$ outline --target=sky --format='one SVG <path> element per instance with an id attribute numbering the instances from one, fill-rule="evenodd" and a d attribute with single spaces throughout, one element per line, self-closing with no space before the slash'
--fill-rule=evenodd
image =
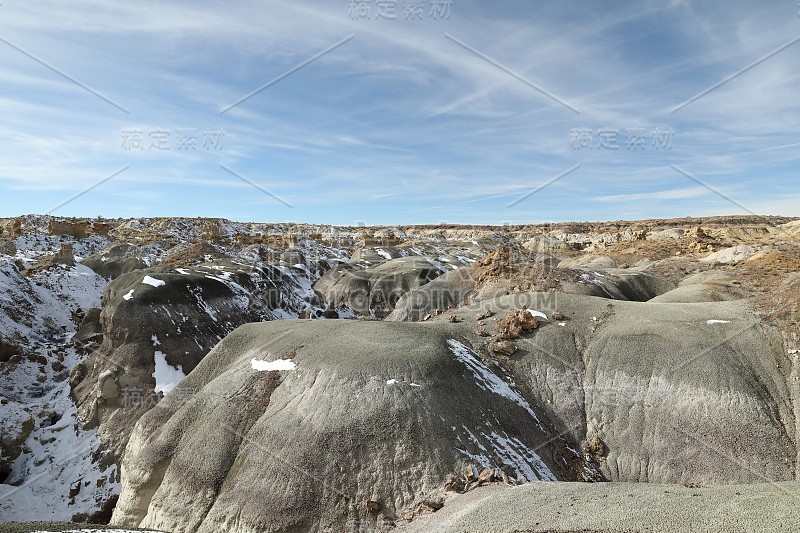
<path id="1" fill-rule="evenodd" d="M 300 222 L 343 225 L 456 224 L 507 224 L 745 214 L 800 216 L 799 165 L 800 149 L 800 6 L 797 1 L 511 1 L 433 0 L 141 1 L 136 2 L 1 0 L 0 19 L 0 217 L 32 213 L 96 217 L 202 216 L 264 222 Z"/>

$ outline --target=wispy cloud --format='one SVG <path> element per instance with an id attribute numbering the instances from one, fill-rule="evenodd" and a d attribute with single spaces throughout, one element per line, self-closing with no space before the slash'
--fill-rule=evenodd
<path id="1" fill-rule="evenodd" d="M 208 1 L 113 3 L 95 0 L 68 3 L 41 0 L 3 4 L 0 35 L 131 110 L 129 116 L 12 47 L 0 48 L 0 188 L 4 193 L 3 215 L 44 211 L 86 188 L 114 169 L 129 165 L 130 169 L 63 208 L 64 214 L 83 215 L 134 213 L 144 215 L 235 213 L 252 220 L 285 216 L 298 220 L 335 223 L 505 222 L 708 214 L 735 208 L 670 169 L 671 164 L 685 169 L 752 209 L 792 209 L 784 200 L 796 182 L 800 119 L 796 88 L 800 82 L 800 56 L 791 48 L 776 54 L 673 114 L 671 109 L 797 36 L 796 5 L 760 7 L 741 1 L 723 4 L 649 1 L 625 6 L 514 2 L 494 6 L 474 0 L 454 0 L 448 20 L 350 20 L 347 1 L 245 1 L 225 4 Z M 176 130 L 185 128 L 225 130 L 221 150 L 124 150 L 121 133 L 125 128 Z M 597 148 L 597 130 L 643 128 L 650 134 L 656 126 L 674 131 L 670 149 L 657 150 L 649 141 L 643 150 Z M 355 38 L 261 91 L 220 117 L 219 110 L 351 34 Z M 446 32 L 581 111 L 580 116 L 445 37 Z M 268 198 L 248 199 L 247 185 L 220 170 L 222 163 L 292 203 L 292 210 Z M 580 170 L 508 210 L 509 201 L 580 162 Z M 593 131 L 593 147 L 576 148 L 570 134 L 579 127 Z"/>

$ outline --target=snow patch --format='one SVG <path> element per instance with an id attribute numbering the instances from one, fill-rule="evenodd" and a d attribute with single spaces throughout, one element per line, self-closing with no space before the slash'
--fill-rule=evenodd
<path id="1" fill-rule="evenodd" d="M 535 310 L 527 309 L 527 311 L 532 317 L 539 318 L 549 321 L 549 320 L 546 314 L 542 312 Z"/>
<path id="2" fill-rule="evenodd" d="M 296 369 L 296 363 L 289 359 L 280 359 L 273 361 L 263 361 L 255 359 L 251 359 L 251 368 L 257 371 L 286 371 Z"/>
<path id="3" fill-rule="evenodd" d="M 147 284 L 154 287 L 160 287 L 165 285 L 166 283 L 165 281 L 156 279 L 148 275 L 146 275 L 143 280 L 142 282 L 143 284 Z"/>
<path id="4" fill-rule="evenodd" d="M 123 294 L 123 299 L 127 301 L 133 299 L 134 289 L 130 289 L 124 296 Z"/>
<path id="5" fill-rule="evenodd" d="M 176 368 L 169 364 L 166 360 L 166 355 L 160 351 L 155 351 L 155 370 L 152 376 L 156 379 L 155 392 L 161 392 L 166 395 L 186 377 L 185 373 L 180 365 Z"/>
<path id="6" fill-rule="evenodd" d="M 715 324 L 730 323 L 730 321 L 728 320 L 722 320 L 710 319 L 712 320 L 707 320 L 706 324 L 707 323 L 709 325 Z"/>
<path id="7" fill-rule="evenodd" d="M 517 404 L 524 409 L 540 424 L 540 421 L 526 400 L 506 382 L 495 374 L 468 348 L 461 343 L 453 339 L 447 341 L 451 351 L 458 360 L 472 371 L 480 388 L 492 392 L 510 400 Z"/>

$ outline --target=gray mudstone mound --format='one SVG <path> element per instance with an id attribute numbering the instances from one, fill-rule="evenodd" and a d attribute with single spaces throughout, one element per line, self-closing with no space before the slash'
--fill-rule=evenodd
<path id="1" fill-rule="evenodd" d="M 579 276 L 576 280 L 563 282 L 562 287 L 563 292 L 589 295 L 618 300 L 626 300 L 644 302 L 663 294 L 673 289 L 673 284 L 663 278 L 631 269 L 609 268 L 604 270 L 586 269 L 581 267 Z"/>
<path id="2" fill-rule="evenodd" d="M 534 334 L 518 338 L 510 370 L 519 384 L 545 410 L 556 428 L 576 441 L 589 440 L 596 436 L 603 445 L 597 464 L 607 480 L 672 483 L 750 482 L 793 479 L 798 435 L 790 399 L 796 395 L 784 376 L 791 370 L 777 331 L 761 324 L 743 301 L 679 304 L 619 301 L 561 293 L 540 293 L 536 295 L 508 295 L 493 301 L 483 301 L 457 312 L 466 319 L 489 307 L 498 319 L 522 306 L 551 315 L 558 310 L 566 319 L 544 321 Z"/>
<path id="3" fill-rule="evenodd" d="M 396 304 L 393 312 L 385 318 L 389 321 L 418 321 L 441 310 L 456 308 L 464 305 L 473 294 L 475 289 L 474 270 L 470 267 L 464 267 L 447 272 L 431 282 L 417 289 L 408 292 L 401 297 Z"/>
<path id="4" fill-rule="evenodd" d="M 440 490 L 449 475 L 464 472 L 465 465 L 502 467 L 512 479 L 556 479 L 562 476 L 552 450 L 559 441 L 538 421 L 536 411 L 506 380 L 501 370 L 487 367 L 476 353 L 455 339 L 446 322 L 421 324 L 327 320 L 323 321 L 280 321 L 242 326 L 220 343 L 171 394 L 139 420 L 129 443 L 122 468 L 123 490 L 111 523 L 176 531 L 381 531 L 389 528 L 402 510 L 410 508 L 423 495 Z"/>
<path id="5" fill-rule="evenodd" d="M 102 342 L 85 361 L 74 368 L 70 378 L 81 420 L 89 427 L 99 426 L 99 436 L 116 459 L 120 458 L 132 428 L 139 416 L 160 401 L 161 393 L 156 391 L 155 367 L 158 351 L 169 366 L 188 374 L 216 344 L 237 327 L 246 322 L 271 320 L 276 307 L 289 305 L 299 309 L 306 304 L 293 289 L 292 280 L 284 275 L 280 269 L 266 265 L 257 268 L 223 261 L 185 269 L 154 268 L 134 271 L 120 276 L 105 289 L 99 319 L 92 313 L 87 313 L 86 323 L 80 328 L 76 345 L 92 340 Z"/>
<path id="6" fill-rule="evenodd" d="M 141 251 L 135 246 L 124 243 L 117 243 L 100 253 L 91 255 L 83 259 L 81 263 L 90 268 L 99 275 L 107 279 L 115 279 L 121 275 L 139 269 L 145 269 L 149 265 L 140 257 Z"/>
<path id="7" fill-rule="evenodd" d="M 244 325 L 220 343 L 170 395 L 140 419 L 129 442 L 122 468 L 123 489 L 113 523 L 178 531 L 340 531 L 385 529 L 426 495 L 440 490 L 452 473 L 463 472 L 465 462 L 504 469 L 511 478 L 574 480 L 584 477 L 614 481 L 691 484 L 742 483 L 794 480 L 798 434 L 789 398 L 796 396 L 784 377 L 790 370 L 777 333 L 759 323 L 744 302 L 673 304 L 625 301 L 554 292 L 512 294 L 466 306 L 423 323 L 358 321 L 286 321 Z M 478 324 L 492 331 L 493 322 L 523 307 L 546 314 L 538 328 L 515 339 L 514 355 L 492 360 L 487 339 L 475 332 Z M 366 507 L 366 501 L 379 502 L 379 511 Z"/>
<path id="8" fill-rule="evenodd" d="M 416 257 L 405 257 L 391 260 L 375 267 L 360 269 L 350 264 L 340 265 L 331 269 L 314 284 L 314 289 L 323 295 L 330 309 L 350 309 L 357 315 L 383 318 L 393 311 L 397 303 L 405 293 L 418 288 L 439 277 L 443 272 L 424 258 Z"/>
<path id="9" fill-rule="evenodd" d="M 734 278 L 731 273 L 714 270 L 710 270 L 689 276 L 680 282 L 675 289 L 659 295 L 648 301 L 652 303 L 697 303 L 740 299 L 744 297 L 743 291 L 733 284 Z"/>

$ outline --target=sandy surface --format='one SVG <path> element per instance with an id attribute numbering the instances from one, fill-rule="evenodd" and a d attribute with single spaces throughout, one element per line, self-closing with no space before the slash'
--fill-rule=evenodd
<path id="1" fill-rule="evenodd" d="M 611 532 L 798 531 L 797 507 L 800 502 L 800 484 L 791 482 L 770 484 L 740 485 L 721 485 L 699 488 L 689 488 L 679 485 L 615 483 L 588 484 L 536 482 L 516 487 L 494 486 L 477 489 L 469 493 L 452 497 L 440 512 L 419 517 L 410 523 L 399 527 L 397 533 L 421 533 L 479 531 L 483 532 L 598 531 Z"/>

